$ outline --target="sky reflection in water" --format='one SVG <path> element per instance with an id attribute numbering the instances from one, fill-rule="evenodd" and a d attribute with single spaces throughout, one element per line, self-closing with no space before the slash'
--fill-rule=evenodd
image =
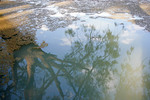
<path id="1" fill-rule="evenodd" d="M 147 64 L 150 56 L 148 52 L 149 48 L 148 43 L 150 36 L 148 31 L 144 30 L 144 28 L 126 21 L 124 20 L 116 20 L 104 18 L 91 18 L 92 14 L 91 15 L 87 15 L 83 13 L 78 13 L 79 21 L 75 21 L 74 23 L 70 25 L 66 28 L 61 28 L 51 32 L 51 31 L 38 30 L 36 34 L 37 41 L 40 45 L 44 40 L 49 45 L 41 50 L 45 52 L 55 54 L 59 58 L 71 62 L 71 68 L 67 68 L 67 65 L 60 67 L 66 67 L 66 69 L 73 78 L 69 79 L 64 79 L 65 75 L 62 77 L 58 78 L 61 84 L 62 89 L 64 94 L 67 93 L 70 98 L 66 96 L 63 98 L 68 99 L 86 99 L 84 98 L 91 99 L 97 99 L 101 98 L 107 100 L 112 98 L 117 99 L 125 98 L 131 100 L 133 99 L 142 100 L 145 94 L 146 96 L 145 84 L 143 78 L 145 74 L 145 70 L 149 70 L 149 66 L 144 65 Z M 48 88 L 46 93 L 52 93 L 52 95 L 50 96 L 59 95 L 57 87 L 54 83 Z M 57 74 L 58 69 L 53 68 Z M 72 80 L 72 85 L 67 83 Z M 112 34 L 105 35 L 110 32 Z"/>

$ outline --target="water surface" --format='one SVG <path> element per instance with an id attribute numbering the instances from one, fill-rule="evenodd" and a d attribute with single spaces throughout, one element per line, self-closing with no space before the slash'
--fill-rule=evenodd
<path id="1" fill-rule="evenodd" d="M 148 3 L 142 2 L 138 3 L 129 1 L 128 2 L 118 1 L 110 2 L 106 3 L 93 1 L 93 5 L 85 6 L 87 2 L 72 1 L 56 2 L 57 1 L 43 3 L 31 2 L 28 1 L 26 5 L 23 3 L 19 3 L 19 7 L 15 4 L 10 7 L 11 9 L 5 7 L 0 10 L 1 17 L 0 18 L 0 38 L 1 46 L 0 53 L 3 55 L 0 57 L 1 65 L 0 84 L 1 82 L 0 93 L 1 100 L 43 100 L 150 100 L 150 77 L 149 79 L 150 71 L 150 52 L 149 54 L 150 46 L 149 47 L 150 39 L 150 13 L 146 10 L 149 9 Z M 106 6 L 103 9 L 98 6 L 102 4 Z M 90 8 L 92 6 L 95 8 Z"/>

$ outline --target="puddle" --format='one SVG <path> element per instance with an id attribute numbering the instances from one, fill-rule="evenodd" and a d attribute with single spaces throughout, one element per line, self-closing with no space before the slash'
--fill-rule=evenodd
<path id="1" fill-rule="evenodd" d="M 64 7 L 59 7 L 54 4 L 51 6 L 47 5 L 43 7 L 31 8 L 33 12 L 25 16 L 29 23 L 18 24 L 18 26 L 10 27 L 5 30 L 1 27 L 0 40 L 1 44 L 0 53 L 4 55 L 0 57 L 1 65 L 1 72 L 4 74 L 0 74 L 1 79 L 0 82 L 3 83 L 0 88 L 0 96 L 2 99 L 43 100 L 100 100 L 98 99 L 107 100 L 149 100 L 150 89 L 149 86 L 150 81 L 149 77 L 150 73 L 150 45 L 149 47 L 150 39 L 149 22 L 145 22 L 148 20 L 149 16 L 142 12 L 140 13 L 139 9 L 134 10 L 138 10 L 140 14 L 134 13 L 126 4 L 124 8 L 126 12 L 116 12 L 115 5 L 109 6 L 109 12 L 107 9 L 95 12 L 85 11 L 81 12 L 79 8 L 74 7 L 73 11 Z M 13 35 L 7 34 L 13 30 Z M 19 9 L 18 13 L 25 12 Z M 112 6 L 113 10 L 111 13 L 110 9 Z M 61 5 L 66 3 L 57 3 Z M 146 15 L 141 16 L 141 13 Z M 118 15 L 124 16 L 122 18 Z M 8 17 L 7 22 L 8 24 L 9 22 Z M 18 19 L 18 16 L 14 17 Z M 3 69 L 7 66 L 7 69 Z"/>

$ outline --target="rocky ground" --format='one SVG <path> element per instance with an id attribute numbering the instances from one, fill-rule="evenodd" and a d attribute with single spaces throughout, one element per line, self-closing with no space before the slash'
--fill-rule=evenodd
<path id="1" fill-rule="evenodd" d="M 29 14 L 28 18 L 31 20 L 25 20 L 29 23 L 27 24 L 23 24 L 31 28 L 35 28 L 35 29 L 43 27 L 41 26 L 44 25 L 48 25 L 48 28 L 51 30 L 55 30 L 56 28 L 63 27 L 67 26 L 67 25 L 72 23 L 72 21 L 78 19 L 68 14 L 71 13 L 77 12 L 92 13 L 99 13 L 107 11 L 111 12 L 112 14 L 121 13 L 130 13 L 133 15 L 135 15 L 141 17 L 146 17 L 150 15 L 150 5 L 149 0 L 105 0 L 66 0 L 50 0 L 52 1 L 46 0 L 38 0 L 40 1 L 32 0 L 27 0 L 21 1 L 23 0 L 20 0 L 16 1 L 11 1 L 11 3 L 7 1 L 8 2 L 1 2 L 0 5 L 1 5 L 0 8 L 2 10 L 6 8 L 11 8 L 9 9 L 16 7 L 21 7 L 19 8 L 18 9 L 8 12 L 2 14 L 6 15 L 5 14 L 15 13 L 25 15 Z M 21 6 L 28 5 L 28 7 L 23 7 Z M 23 26 L 23 30 L 25 27 L 26 26 Z M 15 18 L 18 17 L 17 15 Z M 30 15 L 29 13 L 30 11 Z"/>

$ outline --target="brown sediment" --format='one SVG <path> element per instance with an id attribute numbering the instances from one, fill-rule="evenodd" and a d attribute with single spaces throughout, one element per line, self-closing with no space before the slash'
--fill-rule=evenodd
<path id="1" fill-rule="evenodd" d="M 0 14 L 3 14 L 8 13 L 22 9 L 25 9 L 30 7 L 30 5 L 20 5 L 22 6 L 13 7 L 0 10 Z"/>
<path id="2" fill-rule="evenodd" d="M 145 11 L 149 16 L 150 14 L 150 4 L 148 3 L 142 3 L 144 4 L 140 4 L 140 8 L 144 10 L 142 11 Z"/>
<path id="3" fill-rule="evenodd" d="M 27 67 L 28 79 L 28 83 L 30 81 L 32 73 L 31 66 L 32 68 L 33 61 L 31 57 L 32 56 L 26 56 L 25 59 L 27 62 Z"/>
<path id="4" fill-rule="evenodd" d="M 34 34 L 31 34 L 27 31 L 22 32 L 18 29 L 16 28 L 25 24 L 26 24 L 26 20 L 30 20 L 29 19 L 27 15 L 31 14 L 33 12 L 30 10 L 28 10 L 17 13 L 13 13 L 5 15 L 2 15 L 2 14 L 21 9 L 28 8 L 29 6 L 30 5 L 25 5 L 23 6 L 13 7 L 12 9 L 10 8 L 2 10 L 0 10 L 0 85 L 4 85 L 8 83 L 9 81 L 9 75 L 8 70 L 13 68 L 15 59 L 14 60 L 13 53 L 14 51 L 19 49 L 21 46 L 29 44 L 34 42 L 35 39 Z"/>
<path id="5" fill-rule="evenodd" d="M 58 3 L 52 4 L 55 6 L 61 7 L 59 6 L 63 7 L 61 6 L 66 6 L 72 4 L 74 2 L 70 0 L 66 0 L 68 1 L 63 1 Z"/>

